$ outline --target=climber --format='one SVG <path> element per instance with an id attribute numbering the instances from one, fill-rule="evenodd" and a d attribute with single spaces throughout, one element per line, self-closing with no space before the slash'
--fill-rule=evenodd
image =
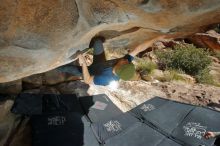
<path id="1" fill-rule="evenodd" d="M 148 40 L 141 44 L 137 46 L 137 47 L 122 58 L 113 60 L 106 61 L 103 43 L 105 41 L 105 37 L 98 36 L 93 38 L 92 39 L 89 46 L 89 47 L 94 49 L 94 51 L 93 62 L 91 66 L 87 67 L 86 61 L 82 54 L 81 53 L 78 57 L 79 59 L 79 63 L 82 68 L 83 76 L 85 83 L 90 84 L 101 85 L 105 86 L 110 84 L 111 81 L 117 81 L 121 79 L 126 81 L 128 80 L 132 80 L 137 74 L 135 70 L 134 63 L 133 65 L 132 61 L 137 54 L 143 51 L 149 47 L 155 42 L 164 38 L 164 36 L 161 36 Z"/>

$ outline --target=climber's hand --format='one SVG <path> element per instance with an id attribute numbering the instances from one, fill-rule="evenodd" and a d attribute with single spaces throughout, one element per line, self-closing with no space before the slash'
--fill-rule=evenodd
<path id="1" fill-rule="evenodd" d="M 206 132 L 204 136 L 206 139 L 214 138 L 215 136 L 216 135 L 212 132 Z"/>
<path id="2" fill-rule="evenodd" d="M 78 57 L 79 61 L 79 65 L 82 66 L 83 64 L 87 64 L 86 63 L 84 56 L 81 54 L 79 54 Z"/>

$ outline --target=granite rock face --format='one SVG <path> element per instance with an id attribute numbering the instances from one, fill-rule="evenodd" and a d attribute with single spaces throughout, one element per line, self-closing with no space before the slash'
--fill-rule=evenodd
<path id="1" fill-rule="evenodd" d="M 205 33 L 197 33 L 189 38 L 189 39 L 191 42 L 199 47 L 208 48 L 215 51 L 220 51 L 220 34 L 214 31 L 214 30 L 210 30 L 212 31 L 209 31 Z"/>
<path id="2" fill-rule="evenodd" d="M 0 82 L 7 82 L 19 79 L 31 75 L 47 71 L 68 63 L 75 59 L 72 55 L 78 50 L 82 50 L 88 46 L 90 40 L 94 35 L 99 34 L 104 35 L 107 39 L 105 46 L 111 48 L 132 48 L 139 43 L 150 38 L 166 33 L 175 37 L 180 37 L 197 32 L 205 31 L 207 26 L 211 24 L 219 23 L 220 5 L 219 0 L 129 0 L 88 0 L 84 1 L 80 0 L 37 0 L 0 0 L 0 65 Z"/>

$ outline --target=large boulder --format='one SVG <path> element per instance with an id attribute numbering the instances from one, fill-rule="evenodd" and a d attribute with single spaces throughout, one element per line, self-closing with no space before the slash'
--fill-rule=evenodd
<path id="1" fill-rule="evenodd" d="M 19 94 L 22 90 L 22 81 L 20 80 L 15 80 L 17 81 L 13 81 L 5 83 L 0 83 L 0 94 Z"/>
<path id="2" fill-rule="evenodd" d="M 156 0 L 67 0 L 21 0 L 17 1 L 13 0 L 0 0 L 0 65 L 0 82 L 6 82 L 22 78 L 30 75 L 47 71 L 68 63 L 76 58 L 71 56 L 78 50 L 81 50 L 87 47 L 91 38 L 95 35 L 99 33 L 103 35 L 108 39 L 104 46 L 111 48 L 131 48 L 145 40 L 165 33 L 174 35 L 176 37 L 187 35 L 204 30 L 209 24 L 219 23 L 220 5 L 219 0 Z"/>
<path id="3" fill-rule="evenodd" d="M 205 33 L 197 33 L 194 35 L 190 37 L 189 38 L 189 39 L 191 42 L 199 47 L 208 48 L 214 51 L 220 51 L 220 34 L 213 30 L 212 30 L 210 31 L 209 31 Z"/>
<path id="4" fill-rule="evenodd" d="M 10 112 L 10 110 L 14 102 L 11 100 L 8 100 L 1 102 L 0 107 L 0 112 L 1 110 L 0 117 L 0 145 L 2 146 L 9 145 L 10 143 L 10 139 L 12 135 L 12 134 L 17 126 L 19 124 L 20 120 L 19 116 L 16 116 Z"/>

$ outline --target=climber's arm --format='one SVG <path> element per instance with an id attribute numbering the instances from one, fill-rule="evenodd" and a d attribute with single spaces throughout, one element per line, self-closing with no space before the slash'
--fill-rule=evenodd
<path id="1" fill-rule="evenodd" d="M 144 41 L 144 42 L 136 47 L 135 48 L 135 49 L 130 52 L 129 55 L 133 56 L 133 57 L 140 53 L 141 52 L 145 50 L 151 46 L 153 45 L 153 43 L 157 42 L 155 41 L 163 40 L 165 36 L 161 36 L 148 40 Z"/>
<path id="2" fill-rule="evenodd" d="M 94 77 L 90 75 L 87 65 L 87 64 L 84 57 L 81 55 L 77 56 L 79 57 L 79 63 L 82 67 L 83 77 L 85 83 L 87 84 L 91 84 L 93 81 L 93 79 Z"/>
<path id="3" fill-rule="evenodd" d="M 220 132 L 214 132 L 215 136 L 215 138 L 220 138 Z"/>

